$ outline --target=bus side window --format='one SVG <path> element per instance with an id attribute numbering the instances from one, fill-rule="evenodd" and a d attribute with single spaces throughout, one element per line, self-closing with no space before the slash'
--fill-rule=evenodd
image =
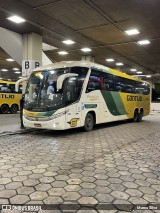
<path id="1" fill-rule="evenodd" d="M 116 87 L 115 88 L 117 92 L 123 92 L 125 89 L 124 81 L 122 77 L 116 76 Z"/>
<path id="2" fill-rule="evenodd" d="M 139 94 L 144 94 L 145 92 L 145 83 L 140 82 L 136 82 L 136 93 Z"/>
<path id="3" fill-rule="evenodd" d="M 116 91 L 121 92 L 122 91 L 122 87 L 121 86 L 117 84 L 116 87 Z"/>
<path id="4" fill-rule="evenodd" d="M 7 87 L 9 88 L 11 93 L 15 93 L 15 84 L 11 84 Z"/>
<path id="5" fill-rule="evenodd" d="M 71 78 L 70 77 L 67 81 L 66 94 L 66 104 L 70 104 L 78 100 L 79 97 L 77 87 L 77 79 Z"/>
<path id="6" fill-rule="evenodd" d="M 4 83 L 2 83 L 1 90 L 1 92 L 6 93 L 10 92 L 10 90 L 8 84 Z"/>
<path id="7" fill-rule="evenodd" d="M 86 91 L 86 93 L 96 90 L 101 90 L 101 84 L 102 80 L 101 76 L 101 72 L 95 70 L 91 70 L 91 72 L 88 83 Z"/>
<path id="8" fill-rule="evenodd" d="M 18 93 L 22 93 L 22 85 L 19 85 L 19 88 Z"/>
<path id="9" fill-rule="evenodd" d="M 109 90 L 113 91 L 114 89 L 114 75 L 107 73 L 102 73 L 103 79 L 102 86 L 102 90 Z"/>
<path id="10" fill-rule="evenodd" d="M 146 95 L 150 94 L 150 85 L 148 84 L 146 84 L 145 87 L 144 95 Z"/>
<path id="11" fill-rule="evenodd" d="M 132 87 L 129 85 L 127 85 L 126 88 L 126 93 L 132 93 Z"/>

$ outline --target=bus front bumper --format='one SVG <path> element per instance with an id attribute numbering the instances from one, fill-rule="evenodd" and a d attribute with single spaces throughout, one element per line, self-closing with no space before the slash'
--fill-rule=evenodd
<path id="1" fill-rule="evenodd" d="M 57 130 L 61 130 L 65 129 L 64 123 L 65 125 L 65 119 L 57 119 L 46 121 L 31 121 L 27 119 L 23 116 L 23 121 L 24 127 L 40 129 L 46 129 Z"/>

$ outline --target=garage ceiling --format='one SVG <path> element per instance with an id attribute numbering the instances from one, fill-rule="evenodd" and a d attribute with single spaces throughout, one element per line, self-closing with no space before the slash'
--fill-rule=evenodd
<path id="1" fill-rule="evenodd" d="M 33 32 L 41 34 L 43 38 L 43 42 L 47 43 L 58 48 L 54 50 L 45 52 L 53 61 L 72 60 L 81 60 L 82 55 L 85 55 L 80 49 L 87 46 L 93 50 L 88 54 L 95 57 L 95 62 L 114 68 L 119 69 L 129 74 L 134 74 L 129 69 L 134 68 L 143 72 L 143 74 L 150 74 L 154 75 L 160 72 L 160 15 L 159 11 L 160 5 L 160 0 L 142 0 L 144 1 L 135 0 L 81 0 L 0 0 L 0 27 L 2 27 L 21 34 Z M 12 68 L 19 66 L 14 62 L 10 63 L 5 61 L 5 57 L 9 57 L 0 48 L 0 69 L 7 68 L 11 71 L 5 72 L 1 72 L 1 77 L 5 78 L 18 79 L 18 75 L 13 72 Z M 19 15 L 28 21 L 18 25 L 7 20 L 6 18 L 14 14 Z M 135 28 L 139 30 L 140 34 L 129 36 L 125 33 L 126 30 Z M 71 39 L 75 41 L 75 44 L 67 46 L 61 42 L 66 39 Z M 137 44 L 137 41 L 147 39 L 152 43 L 142 46 Z M 65 50 L 69 52 L 69 54 L 65 56 L 58 55 L 58 51 Z M 114 58 L 115 62 L 109 63 L 104 60 L 107 58 Z M 120 68 L 115 65 L 116 62 L 121 62 L 125 64 Z M 159 83 L 160 78 L 158 75 L 151 78 Z"/>

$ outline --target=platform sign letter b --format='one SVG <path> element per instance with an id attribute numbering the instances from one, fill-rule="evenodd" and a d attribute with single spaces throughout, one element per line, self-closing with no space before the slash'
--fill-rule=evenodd
<path id="1" fill-rule="evenodd" d="M 40 63 L 39 62 L 35 62 L 35 68 L 40 66 Z"/>
<path id="2" fill-rule="evenodd" d="M 25 61 L 25 69 L 29 69 L 29 61 Z"/>

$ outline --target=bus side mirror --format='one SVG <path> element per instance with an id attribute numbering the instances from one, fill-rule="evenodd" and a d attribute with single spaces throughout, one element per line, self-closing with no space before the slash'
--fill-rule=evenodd
<path id="1" fill-rule="evenodd" d="M 63 82 L 66 78 L 70 77 L 74 77 L 78 76 L 78 74 L 72 73 L 65 73 L 67 74 L 63 74 L 58 77 L 57 82 L 57 90 L 63 89 L 62 88 Z"/>

